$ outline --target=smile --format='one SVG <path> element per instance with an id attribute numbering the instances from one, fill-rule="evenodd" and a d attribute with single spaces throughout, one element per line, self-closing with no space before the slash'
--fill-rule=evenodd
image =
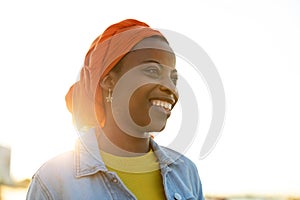
<path id="1" fill-rule="evenodd" d="M 152 105 L 157 106 L 159 106 L 169 111 L 171 110 L 172 106 L 172 104 L 168 102 L 160 100 L 151 100 Z"/>

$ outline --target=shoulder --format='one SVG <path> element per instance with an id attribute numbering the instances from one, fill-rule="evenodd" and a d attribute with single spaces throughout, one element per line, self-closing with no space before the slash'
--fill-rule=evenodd
<path id="1" fill-rule="evenodd" d="M 45 162 L 36 172 L 33 176 L 27 194 L 27 199 L 56 199 L 55 197 L 56 192 L 59 191 L 62 186 L 66 183 L 67 177 L 73 176 L 72 170 L 73 166 L 74 155 L 73 151 L 69 151 L 56 156 Z"/>
<path id="2" fill-rule="evenodd" d="M 70 151 L 63 153 L 56 156 L 50 159 L 43 164 L 36 172 L 33 177 L 33 178 L 37 177 L 39 178 L 41 182 L 43 182 L 48 185 L 49 184 L 56 182 L 57 184 L 57 180 L 62 180 L 66 178 L 66 177 L 70 177 L 74 176 L 73 170 L 74 160 L 74 153 L 73 151 Z"/>
<path id="3" fill-rule="evenodd" d="M 65 152 L 54 157 L 45 162 L 38 170 L 37 173 L 41 173 L 46 172 L 50 170 L 60 171 L 63 169 L 72 167 L 74 162 L 74 151 L 67 151 L 69 152 Z"/>

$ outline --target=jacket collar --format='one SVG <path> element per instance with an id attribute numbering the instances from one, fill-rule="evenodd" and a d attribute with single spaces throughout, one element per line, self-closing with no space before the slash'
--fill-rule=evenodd
<path id="1" fill-rule="evenodd" d="M 79 178 L 85 176 L 92 175 L 100 171 L 104 172 L 108 171 L 101 157 L 96 136 L 95 129 L 91 128 L 88 132 L 80 133 L 80 136 L 76 143 L 74 157 L 74 169 L 75 177 Z M 161 168 L 167 167 L 169 165 L 174 164 L 178 161 L 179 155 L 171 150 L 167 155 L 165 148 L 160 147 L 151 137 L 150 143 L 153 150 L 158 159 Z"/>
<path id="2" fill-rule="evenodd" d="M 79 138 L 76 143 L 74 156 L 74 165 L 75 175 L 77 178 L 89 175 L 93 175 L 99 171 L 107 171 L 107 169 L 100 155 L 100 152 L 98 146 L 97 139 L 95 133 L 95 129 L 90 128 L 87 132 L 81 133 L 79 133 Z"/>

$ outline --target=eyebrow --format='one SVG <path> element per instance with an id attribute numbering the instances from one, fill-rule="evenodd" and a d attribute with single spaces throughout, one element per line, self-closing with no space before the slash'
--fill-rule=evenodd
<path id="1" fill-rule="evenodd" d="M 155 60 L 146 60 L 141 63 L 145 63 L 152 62 L 158 64 L 160 68 L 163 68 L 163 65 L 159 62 Z M 176 72 L 177 74 L 177 70 L 175 68 L 174 70 L 173 68 L 172 73 Z"/>
<path id="2" fill-rule="evenodd" d="M 146 60 L 141 63 L 149 63 L 150 62 L 158 64 L 160 68 L 163 68 L 163 65 L 159 62 L 155 60 Z"/>

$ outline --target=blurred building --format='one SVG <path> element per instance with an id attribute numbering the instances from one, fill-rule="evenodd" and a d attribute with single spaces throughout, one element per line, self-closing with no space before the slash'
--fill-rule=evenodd
<path id="1" fill-rule="evenodd" d="M 0 185 L 4 184 L 5 185 L 13 185 L 13 182 L 10 175 L 10 167 L 11 153 L 11 149 L 7 147 L 0 146 Z"/>

